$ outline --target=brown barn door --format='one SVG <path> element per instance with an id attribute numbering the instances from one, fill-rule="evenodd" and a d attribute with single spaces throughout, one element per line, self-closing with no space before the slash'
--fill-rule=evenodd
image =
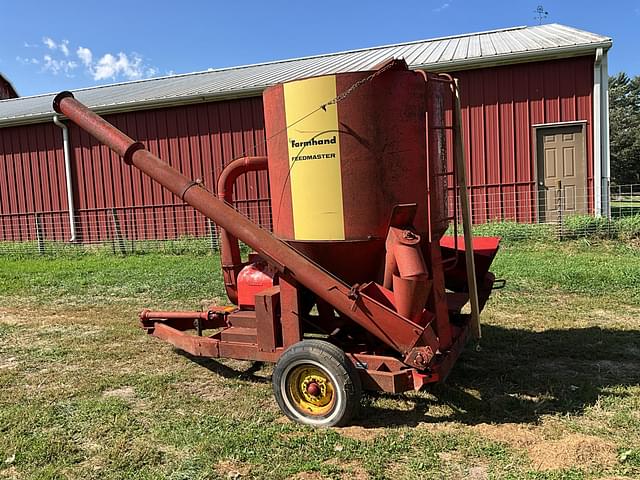
<path id="1" fill-rule="evenodd" d="M 586 170 L 586 161 L 583 128 L 582 124 L 565 126 L 543 127 L 537 129 L 537 158 L 539 222 L 556 222 L 560 213 L 565 214 L 587 213 Z"/>

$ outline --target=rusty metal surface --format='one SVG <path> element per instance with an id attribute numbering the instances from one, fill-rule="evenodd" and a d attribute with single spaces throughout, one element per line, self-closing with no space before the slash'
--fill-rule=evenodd
<path id="1" fill-rule="evenodd" d="M 399 314 L 419 324 L 420 319 L 430 292 L 431 284 L 430 275 L 421 251 L 421 237 L 409 228 L 390 227 L 386 242 L 386 251 L 384 281 L 384 287 L 394 291 L 394 304 Z"/>
<path id="2" fill-rule="evenodd" d="M 302 320 L 300 316 L 301 309 L 300 292 L 297 282 L 287 275 L 282 275 L 279 280 L 280 292 L 280 303 L 281 323 L 283 342 L 283 347 L 286 348 L 302 340 L 303 336 L 302 325 Z"/>
<path id="3" fill-rule="evenodd" d="M 256 315 L 255 311 L 243 310 L 239 310 L 229 314 L 227 318 L 229 325 L 232 326 L 252 328 L 256 328 Z"/>
<path id="4" fill-rule="evenodd" d="M 220 341 L 207 337 L 203 337 L 191 335 L 161 323 L 156 323 L 152 335 L 153 335 L 170 343 L 180 349 L 195 356 L 199 356 L 216 358 L 220 356 L 219 345 Z"/>
<path id="5" fill-rule="evenodd" d="M 345 240 L 362 241 L 386 238 L 387 223 L 395 204 L 418 203 L 415 228 L 420 232 L 426 232 L 427 218 L 426 195 L 427 181 L 426 177 L 425 108 L 424 82 L 418 73 L 393 69 L 386 72 L 361 86 L 336 104 L 339 125 L 340 161 L 344 215 Z M 294 240 L 291 194 L 291 168 L 289 160 L 286 126 L 297 119 L 286 119 L 283 86 L 279 85 L 264 91 L 265 125 L 268 140 L 270 189 L 272 198 L 273 231 L 283 239 Z M 370 76 L 370 72 L 336 74 L 336 92 L 344 92 L 356 83 Z M 324 265 L 331 271 L 338 267 L 334 265 Z M 373 260 L 382 266 L 382 257 Z M 354 245 L 354 251 L 361 246 Z"/>
<path id="6" fill-rule="evenodd" d="M 413 373 L 414 369 L 409 369 L 392 372 L 378 371 L 358 369 L 362 385 L 365 390 L 392 393 L 402 393 L 410 390 L 414 390 L 414 380 Z"/>
<path id="7" fill-rule="evenodd" d="M 282 346 L 281 335 L 281 331 L 279 322 L 280 302 L 280 286 L 275 286 L 264 290 L 256 296 L 255 304 L 257 339 L 257 344 L 260 351 L 273 352 L 275 351 L 276 346 Z"/>
<path id="8" fill-rule="evenodd" d="M 210 312 L 186 311 L 153 311 L 146 309 L 141 311 L 139 315 L 140 320 L 165 319 L 191 319 L 193 320 L 198 319 L 207 320 L 212 316 Z"/>
<path id="9" fill-rule="evenodd" d="M 237 275 L 237 303 L 240 308 L 245 309 L 254 309 L 256 304 L 256 295 L 265 290 L 271 288 L 276 280 L 276 271 L 263 260 L 247 263 Z"/>
<path id="10" fill-rule="evenodd" d="M 407 357 L 406 361 L 423 369 L 432 356 L 434 349 L 434 336 L 429 326 L 422 327 L 404 318 L 360 291 L 352 288 L 331 275 L 309 259 L 301 255 L 288 245 L 237 212 L 223 201 L 171 167 L 96 115 L 65 92 L 57 98 L 56 108 L 91 134 L 103 140 L 130 163 L 204 214 L 253 248 L 273 265 L 293 277 L 295 281 L 309 289 L 382 341 Z"/>
<path id="11" fill-rule="evenodd" d="M 244 265 L 241 259 L 240 249 L 237 238 L 229 234 L 224 228 L 220 228 L 219 232 L 220 250 L 223 278 L 227 295 L 230 301 L 235 304 L 238 304 L 238 297 L 237 276 Z M 250 172 L 261 171 L 267 171 L 267 156 L 260 156 L 258 157 L 244 157 L 233 161 L 222 170 L 217 182 L 217 191 L 218 197 L 229 204 L 233 204 L 233 199 L 234 187 L 239 177 Z"/>

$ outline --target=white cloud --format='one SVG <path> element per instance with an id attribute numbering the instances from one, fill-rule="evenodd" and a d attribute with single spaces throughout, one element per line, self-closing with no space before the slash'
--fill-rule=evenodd
<path id="1" fill-rule="evenodd" d="M 40 63 L 38 59 L 33 57 L 27 58 L 19 56 L 16 56 L 16 60 L 22 64 L 25 65 L 30 65 L 28 64 L 36 65 Z"/>
<path id="2" fill-rule="evenodd" d="M 50 37 L 44 35 L 41 43 L 50 51 L 39 59 L 32 57 L 16 57 L 17 61 L 24 65 L 41 65 L 40 73 L 47 72 L 54 75 L 63 74 L 70 77 L 78 67 L 83 67 L 83 71 L 95 81 L 124 79 L 133 80 L 155 76 L 159 70 L 155 67 L 147 64 L 140 54 L 133 52 L 129 53 L 121 52 L 116 54 L 106 53 L 94 62 L 94 54 L 90 48 L 82 46 L 72 49 L 69 41 L 64 39 L 58 42 Z M 24 42 L 24 48 L 38 47 L 39 46 Z M 71 59 L 69 58 L 73 50 L 77 58 Z"/>
<path id="3" fill-rule="evenodd" d="M 440 12 L 446 9 L 450 6 L 452 2 L 451 1 L 447 1 L 443 3 L 440 6 L 433 9 L 433 12 Z"/>
<path id="4" fill-rule="evenodd" d="M 128 55 L 120 51 L 117 56 L 110 53 L 104 54 L 90 70 L 95 81 L 110 79 L 114 80 L 118 77 L 122 77 L 131 80 L 152 76 L 158 72 L 156 68 L 145 65 L 141 56 L 135 53 Z"/>
<path id="5" fill-rule="evenodd" d="M 67 40 L 63 40 L 58 46 L 59 48 L 66 57 L 68 57 L 70 52 L 68 47 L 69 41 Z"/>
<path id="6" fill-rule="evenodd" d="M 60 73 L 64 73 L 68 76 L 71 76 L 72 71 L 75 70 L 78 66 L 77 62 L 60 59 L 60 60 L 52 58 L 50 55 L 47 54 L 43 56 L 43 62 L 42 71 L 50 71 L 53 75 L 57 75 Z"/>
<path id="7" fill-rule="evenodd" d="M 68 47 L 69 41 L 65 39 L 58 43 L 49 37 L 43 37 L 42 40 L 43 44 L 50 50 L 59 50 L 63 53 L 65 57 L 68 57 L 70 52 Z M 34 46 L 29 44 L 25 41 L 25 47 Z"/>
<path id="8" fill-rule="evenodd" d="M 46 45 L 50 50 L 54 50 L 58 47 L 57 46 L 56 42 L 49 37 L 43 37 L 42 41 L 44 45 Z"/>
<path id="9" fill-rule="evenodd" d="M 83 64 L 84 65 L 88 67 L 91 66 L 93 57 L 92 51 L 88 48 L 80 46 L 79 46 L 77 50 L 76 49 L 76 54 Z"/>

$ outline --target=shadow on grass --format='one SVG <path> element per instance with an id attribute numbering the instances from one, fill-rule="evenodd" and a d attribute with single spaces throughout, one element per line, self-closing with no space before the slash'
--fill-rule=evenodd
<path id="1" fill-rule="evenodd" d="M 445 383 L 433 385 L 426 390 L 431 395 L 408 395 L 404 397 L 414 405 L 411 410 L 403 410 L 381 406 L 403 396 L 380 393 L 368 393 L 359 415 L 352 423 L 366 428 L 399 426 L 413 426 L 420 423 L 458 422 L 471 425 L 482 423 L 536 423 L 543 414 L 579 414 L 599 399 L 626 396 L 625 392 L 618 387 L 640 385 L 640 330 L 610 330 L 597 327 L 551 330 L 539 332 L 489 325 L 483 325 L 482 351 L 477 352 L 468 345 Z M 216 374 L 228 378 L 264 384 L 271 380 L 255 374 L 263 367 L 261 362 L 246 362 L 249 367 L 243 370 L 230 367 L 218 360 L 199 357 L 177 350 L 178 353 Z M 452 413 L 443 413 L 442 405 L 447 405 Z"/>
<path id="2" fill-rule="evenodd" d="M 207 369 L 216 374 L 228 379 L 236 379 L 258 383 L 270 383 L 270 379 L 255 374 L 260 371 L 264 364 L 263 362 L 250 362 L 249 367 L 245 370 L 239 371 L 224 364 L 219 360 L 211 358 L 194 356 L 188 353 L 178 349 L 175 349 L 176 353 Z"/>
<path id="3" fill-rule="evenodd" d="M 366 427 L 411 426 L 418 423 L 459 422 L 471 425 L 481 423 L 535 423 L 544 414 L 579 414 L 602 398 L 623 397 L 627 395 L 620 387 L 640 385 L 640 330 L 608 330 L 595 327 L 576 329 L 549 330 L 538 332 L 485 325 L 483 329 L 482 351 L 477 352 L 467 347 L 445 383 L 431 386 L 428 391 L 433 395 L 410 396 L 415 408 L 407 411 L 377 406 L 385 401 L 367 402 L 355 423 Z M 372 400 L 398 397 L 391 395 L 374 393 L 369 395 Z M 453 413 L 447 414 L 436 410 L 445 403 Z"/>

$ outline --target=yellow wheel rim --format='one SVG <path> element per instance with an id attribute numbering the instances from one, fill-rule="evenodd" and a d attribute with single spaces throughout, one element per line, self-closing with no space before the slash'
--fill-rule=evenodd
<path id="1" fill-rule="evenodd" d="M 330 412 L 334 406 L 336 398 L 334 387 L 328 375 L 321 369 L 315 366 L 309 365 L 301 365 L 294 368 L 287 377 L 287 390 L 294 406 L 302 413 L 306 415 L 319 416 L 323 416 Z"/>

